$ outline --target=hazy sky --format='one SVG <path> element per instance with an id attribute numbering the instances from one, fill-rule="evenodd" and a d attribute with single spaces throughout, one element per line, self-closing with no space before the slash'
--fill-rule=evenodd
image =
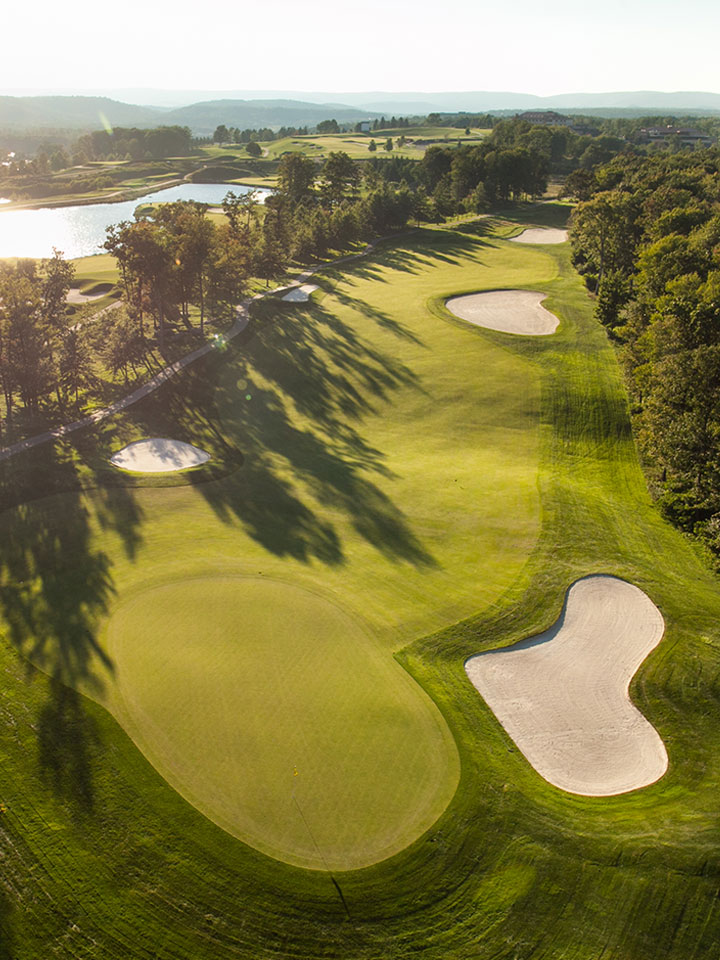
<path id="1" fill-rule="evenodd" d="M 110 4 L 97 0 L 35 0 L 4 5 L 1 19 L 0 89 L 143 87 L 198 89 L 387 90 L 392 91 L 505 90 L 541 94 L 629 90 L 703 90 L 720 92 L 720 69 L 717 48 L 720 25 L 719 0 L 607 0 L 590 4 L 580 0 L 360 0 L 351 4 L 342 0 L 270 0 L 246 6 L 236 0 L 128 0 Z"/>

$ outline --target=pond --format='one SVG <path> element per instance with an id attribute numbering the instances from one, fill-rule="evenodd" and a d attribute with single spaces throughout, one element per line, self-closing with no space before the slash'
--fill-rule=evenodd
<path id="1" fill-rule="evenodd" d="M 102 246 L 106 238 L 106 230 L 109 225 L 131 219 L 136 208 L 144 203 L 189 200 L 207 203 L 220 203 L 229 191 L 240 194 L 249 192 L 253 187 L 234 184 L 199 184 L 185 183 L 130 200 L 117 203 L 102 203 L 51 208 L 4 210 L 0 213 L 0 258 L 9 257 L 43 258 L 52 256 L 53 247 L 62 251 L 66 260 L 103 253 Z M 261 202 L 270 191 L 258 189 Z"/>

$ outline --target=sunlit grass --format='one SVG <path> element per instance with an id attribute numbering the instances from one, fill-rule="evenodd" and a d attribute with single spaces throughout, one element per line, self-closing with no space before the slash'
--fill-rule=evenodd
<path id="1" fill-rule="evenodd" d="M 8 643 L 3 659 L 3 869 L 8 882 L 0 923 L 20 957 L 45 957 L 50 947 L 89 957 L 383 957 L 655 960 L 713 956 L 720 934 L 716 876 L 720 650 L 720 596 L 715 578 L 687 542 L 663 521 L 649 500 L 633 444 L 619 369 L 565 247 L 542 250 L 506 243 L 481 222 L 451 230 L 425 230 L 321 279 L 322 292 L 307 306 L 262 305 L 244 337 L 117 420 L 57 451 L 47 448 L 4 468 L 6 511 L 2 516 L 4 605 Z M 35 674 L 12 650 L 12 642 L 45 666 L 72 669 L 76 684 L 124 716 L 113 691 L 124 682 L 113 636 L 107 637 L 112 669 L 93 644 L 122 626 L 128 603 L 145 589 L 172 583 L 178 616 L 195 601 L 181 589 L 200 569 L 204 575 L 262 577 L 330 598 L 374 637 L 373 658 L 397 657 L 439 707 L 460 751 L 462 778 L 448 809 L 427 833 L 391 859 L 349 874 L 298 870 L 266 858 L 211 824 L 165 784 L 104 710 Z M 571 796 L 547 785 L 523 759 L 464 675 L 463 661 L 472 654 L 534 633 L 556 620 L 568 583 L 589 572 L 614 573 L 640 585 L 664 613 L 668 634 L 632 683 L 632 696 L 667 744 L 671 767 L 662 781 L 642 791 L 604 800 Z M 532 339 L 468 328 L 443 309 L 446 295 L 513 286 L 540 290 L 562 321 L 557 335 Z M 108 453 L 131 438 L 171 432 L 212 452 L 214 463 L 184 479 L 122 482 L 102 465 Z M 171 687 L 172 646 L 156 624 L 145 657 L 166 664 L 168 710 L 180 716 L 182 699 Z M 233 618 L 207 604 L 224 631 L 207 641 L 219 650 Z M 525 221 L 555 224 L 553 211 L 540 207 Z M 163 603 L 156 603 L 136 624 L 160 618 Z M 200 676 L 197 689 L 221 680 Z"/>

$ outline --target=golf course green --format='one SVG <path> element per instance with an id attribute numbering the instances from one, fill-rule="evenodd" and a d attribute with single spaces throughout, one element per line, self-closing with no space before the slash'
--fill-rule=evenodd
<path id="1" fill-rule="evenodd" d="M 717 825 L 720 652 L 720 594 L 715 576 L 693 546 L 665 522 L 650 500 L 634 446 L 619 366 L 564 244 L 540 247 L 509 242 L 524 226 L 562 227 L 567 208 L 544 204 L 505 219 L 418 230 L 380 245 L 363 259 L 326 268 L 312 279 L 319 287 L 308 303 L 256 302 L 246 331 L 114 419 L 14 457 L 3 465 L 0 578 L 3 687 L 1 832 L 7 883 L 0 899 L 0 924 L 13 958 L 61 955 L 95 958 L 355 958 L 649 960 L 711 956 L 720 937 L 720 842 Z M 574 796 L 547 783 L 529 764 L 465 675 L 468 658 L 540 633 L 557 621 L 569 584 L 591 574 L 612 574 L 642 589 L 662 613 L 667 632 L 632 680 L 630 697 L 667 746 L 669 771 L 650 787 L 613 797 Z M 444 304 L 451 297 L 491 290 L 533 290 L 561 323 L 554 334 L 537 337 L 491 331 L 453 316 Z M 123 474 L 107 462 L 123 444 L 149 437 L 174 437 L 209 452 L 209 463 L 172 476 Z"/>
<path id="2" fill-rule="evenodd" d="M 140 592 L 121 605 L 111 620 L 109 645 L 126 710 L 127 728 L 170 783 L 217 823 L 271 855 L 314 868 L 363 866 L 404 847 L 434 822 L 450 800 L 458 780 L 457 750 L 439 713 L 396 662 L 375 645 L 362 626 L 327 599 L 279 580 L 221 577 L 182 581 Z M 148 643 L 148 637 L 167 638 L 165 643 Z"/>

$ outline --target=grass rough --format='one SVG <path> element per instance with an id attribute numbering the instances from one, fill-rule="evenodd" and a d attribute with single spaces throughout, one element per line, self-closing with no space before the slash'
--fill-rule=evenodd
<path id="1" fill-rule="evenodd" d="M 377 249 L 369 261 L 327 276 L 326 296 L 313 306 L 261 308 L 244 342 L 173 383 L 128 417 L 55 449 L 41 449 L 3 467 L 3 694 L 0 742 L 4 771 L 0 825 L 4 881 L 0 906 L 3 953 L 8 957 L 177 958 L 471 958 L 673 960 L 713 956 L 720 938 L 720 845 L 718 841 L 720 610 L 717 582 L 693 547 L 663 521 L 649 499 L 629 427 L 627 402 L 616 360 L 563 246 L 538 252 L 499 240 L 495 226 L 484 224 L 428 231 Z M 71 669 L 83 690 L 98 682 L 99 625 L 152 558 L 163 558 L 165 576 L 214 560 L 238 570 L 233 552 L 239 539 L 248 546 L 248 566 L 296 570 L 295 582 L 310 590 L 317 577 L 331 595 L 361 597 L 363 617 L 439 708 L 460 752 L 460 783 L 446 811 L 421 837 L 394 856 L 361 870 L 329 874 L 285 865 L 228 836 L 169 787 L 106 710 L 27 665 L 17 648 L 52 668 Z M 612 573 L 639 585 L 661 609 L 668 632 L 634 679 L 630 694 L 669 746 L 670 769 L 657 785 L 610 800 L 570 796 L 546 784 L 524 760 L 464 675 L 465 658 L 541 631 L 557 619 L 568 584 L 592 572 Z M 226 457 L 223 476 L 198 473 L 167 486 L 109 482 L 101 464 L 110 442 L 155 432 L 172 420 L 183 438 Z M 531 339 L 467 329 L 444 310 L 446 296 L 503 285 L 542 290 L 562 323 L 554 337 Z M 389 529 L 353 512 L 346 495 L 359 473 L 378 492 L 403 505 L 403 520 L 438 564 L 422 571 L 406 558 L 382 552 Z M 525 524 L 510 535 L 497 503 L 525 484 Z M 390 360 L 421 376 L 424 390 L 384 382 Z M 488 498 L 447 494 L 445 488 L 476 483 L 482 473 Z M 506 474 L 507 461 L 521 457 L 531 436 L 537 449 L 519 475 Z M 453 413 L 467 401 L 474 415 L 461 429 Z M 407 456 L 430 471 L 426 481 L 403 466 Z M 394 478 L 369 469 L 377 450 Z M 449 461 L 448 446 L 462 434 L 462 455 Z M 542 223 L 547 207 L 517 221 Z M 333 349 L 337 368 L 328 381 L 327 351 Z M 207 540 L 202 534 L 212 516 L 218 522 Z M 329 402 L 341 385 L 343 407 Z M 462 524 L 456 540 L 443 532 Z"/>

